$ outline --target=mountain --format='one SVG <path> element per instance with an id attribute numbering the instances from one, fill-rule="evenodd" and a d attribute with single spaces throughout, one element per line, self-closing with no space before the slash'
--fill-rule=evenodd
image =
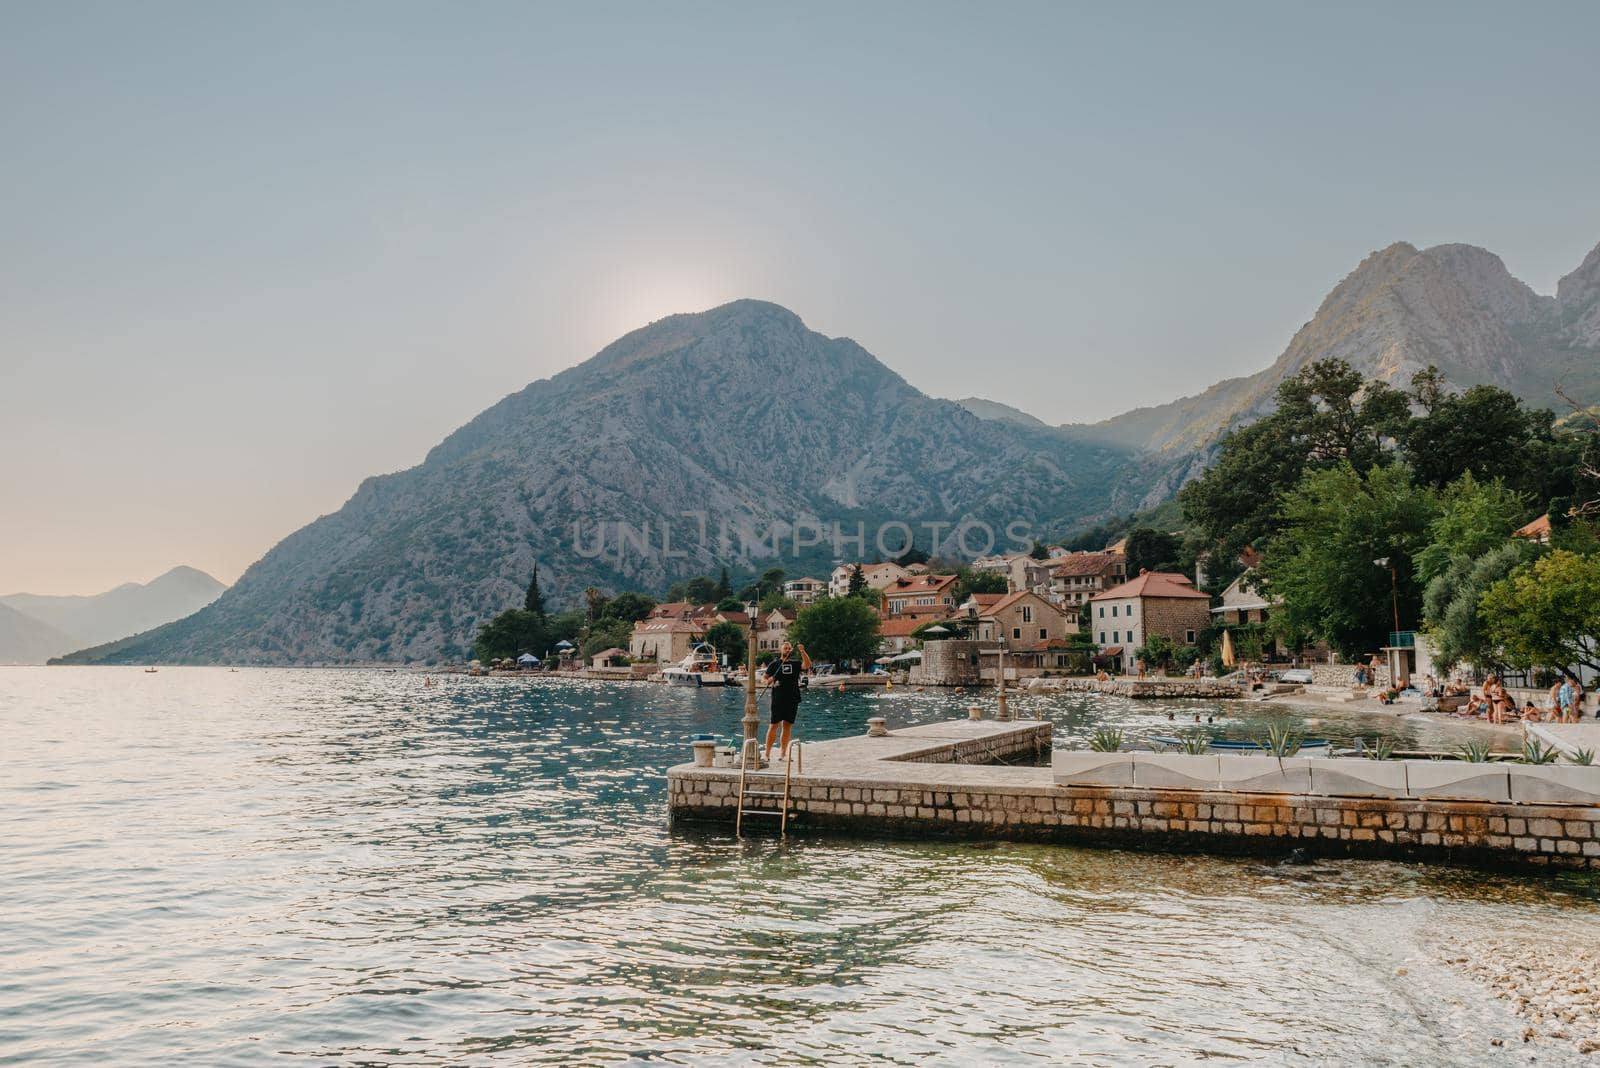
<path id="1" fill-rule="evenodd" d="M 178 566 L 146 584 L 130 582 L 100 594 L 83 596 L 54 596 L 20 593 L 0 597 L 0 603 L 71 637 L 65 649 L 79 648 L 133 635 L 187 616 L 215 600 L 226 587 L 210 575 L 188 566 Z"/>
<path id="2" fill-rule="evenodd" d="M 58 656 L 80 646 L 81 642 L 44 622 L 0 603 L 0 665 L 44 664 L 51 657 Z"/>
<path id="3" fill-rule="evenodd" d="M 1041 429 L 1049 426 L 1045 422 L 1017 408 L 998 402 L 976 397 L 969 397 L 953 402 L 980 418 L 1011 423 L 1028 428 Z"/>
<path id="4" fill-rule="evenodd" d="M 1198 395 L 1126 413 L 1080 429 L 1107 444 L 1144 449 L 1169 462 L 1169 477 L 1150 479 L 1156 496 L 1170 491 L 1170 471 L 1190 471 L 1194 454 L 1203 453 L 1229 428 L 1270 412 L 1277 386 L 1312 361 L 1333 356 L 1344 359 L 1367 376 L 1405 389 L 1413 372 L 1436 364 L 1454 386 L 1492 384 L 1508 389 L 1538 407 L 1565 408 L 1554 391 L 1557 384 L 1585 403 L 1600 401 L 1600 245 L 1560 282 L 1555 297 L 1540 295 L 1512 276 L 1495 254 L 1470 245 L 1448 244 L 1421 250 L 1401 241 L 1368 256 L 1328 294 L 1313 318 L 1298 331 L 1275 363 L 1255 375 L 1222 381 Z"/>
<path id="5" fill-rule="evenodd" d="M 742 575 L 774 564 L 819 575 L 836 555 L 833 544 L 809 545 L 811 524 L 840 524 L 846 539 L 864 530 L 865 547 L 843 542 L 840 555 L 872 556 L 879 524 L 938 522 L 982 521 L 1005 549 L 1007 524 L 1025 523 L 1029 535 L 1058 532 L 1144 492 L 1121 476 L 1132 452 L 1052 429 L 981 419 L 954 402 L 928 398 L 850 339 L 824 337 L 780 306 L 746 299 L 699 314 L 671 316 L 627 335 L 586 362 L 506 397 L 445 439 L 414 469 L 366 480 L 341 509 L 288 536 L 213 604 L 186 619 L 113 646 L 73 655 L 72 660 L 305 663 L 429 660 L 466 653 L 480 621 L 516 604 L 536 559 L 547 595 L 564 604 L 579 603 L 583 587 L 661 589 L 677 577 L 716 572 L 725 562 Z M 759 534 L 778 526 L 784 545 L 780 559 L 740 556 L 740 524 Z M 898 551 L 905 535 L 891 527 L 883 544 Z M 966 542 L 972 551 L 986 548 L 981 529 Z M 917 529 L 919 547 L 933 549 L 931 532 Z"/>

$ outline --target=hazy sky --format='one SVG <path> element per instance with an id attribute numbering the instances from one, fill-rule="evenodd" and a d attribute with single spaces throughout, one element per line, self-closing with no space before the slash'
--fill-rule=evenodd
<path id="1" fill-rule="evenodd" d="M 360 3 L 3 3 L 0 28 L 0 591 L 90 592 L 187 562 L 230 581 L 282 536 L 343 503 L 363 476 L 413 466 L 434 442 L 503 395 L 587 357 L 615 336 L 660 316 L 751 295 L 784 303 L 819 331 L 852 336 L 929 394 L 991 396 L 1060 422 L 1172 398 L 1270 363 L 1330 287 L 1370 251 L 1394 241 L 1480 243 L 1543 293 L 1600 239 L 1600 147 L 1596 65 L 1600 5 L 895 5 Z"/>

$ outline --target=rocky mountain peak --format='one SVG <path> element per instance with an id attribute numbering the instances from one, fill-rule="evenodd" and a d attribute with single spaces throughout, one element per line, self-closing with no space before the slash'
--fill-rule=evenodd
<path id="1" fill-rule="evenodd" d="M 1585 348 L 1600 348 L 1600 245 L 1595 245 L 1578 268 L 1561 279 L 1558 284 L 1556 300 L 1566 335 L 1574 346 Z"/>

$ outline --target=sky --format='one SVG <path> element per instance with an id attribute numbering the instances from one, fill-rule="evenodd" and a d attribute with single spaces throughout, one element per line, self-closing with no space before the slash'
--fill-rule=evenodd
<path id="1" fill-rule="evenodd" d="M 1600 160 L 1594 59 L 1600 4 L 693 4 L 61 2 L 0 3 L 0 592 L 91 593 L 188 563 L 230 582 L 283 536 L 343 504 L 364 477 L 414 466 L 438 440 L 507 393 L 585 359 L 618 335 L 665 315 L 753 296 L 787 305 L 819 332 L 851 336 L 929 395 L 1004 400 L 1051 422 L 1086 421 L 1178 397 L 1270 364 L 1332 286 L 1371 251 L 1396 241 L 1481 244 L 1545 294 L 1600 240 Z"/>

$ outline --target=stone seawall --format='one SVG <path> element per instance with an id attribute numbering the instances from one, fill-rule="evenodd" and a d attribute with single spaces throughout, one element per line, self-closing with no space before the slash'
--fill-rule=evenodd
<path id="1" fill-rule="evenodd" d="M 1345 798 L 1225 792 L 1209 793 L 1132 788 L 960 783 L 902 783 L 811 778 L 790 787 L 795 829 L 897 837 L 979 837 L 1159 851 L 1274 855 L 1298 847 L 1313 855 L 1422 860 L 1497 868 L 1600 868 L 1600 809 L 1449 801 Z M 682 776 L 671 779 L 668 799 L 674 818 L 732 823 L 738 779 Z"/>
<path id="2" fill-rule="evenodd" d="M 1030 692 L 1094 692 L 1140 699 L 1199 698 L 1204 699 L 1236 699 L 1243 696 L 1243 689 L 1237 684 L 1216 679 L 1199 679 L 1156 677 L 1143 679 L 1115 678 L 1102 681 L 1092 677 L 1035 678 L 1023 685 Z"/>

